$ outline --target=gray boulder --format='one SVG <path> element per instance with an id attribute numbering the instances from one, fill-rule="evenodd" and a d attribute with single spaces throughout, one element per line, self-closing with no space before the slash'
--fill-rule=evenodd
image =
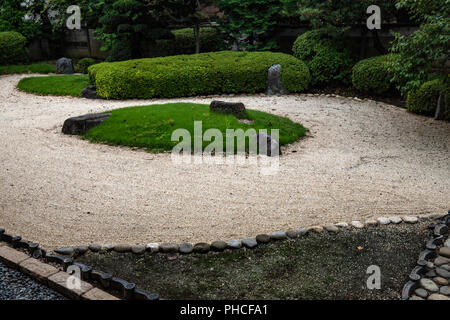
<path id="1" fill-rule="evenodd" d="M 97 95 L 96 88 L 96 86 L 94 85 L 89 85 L 89 86 L 82 90 L 81 95 L 82 98 L 93 99 L 101 99 L 101 97 Z"/>
<path id="2" fill-rule="evenodd" d="M 267 84 L 267 95 L 278 95 L 287 94 L 288 92 L 284 87 L 282 83 L 281 77 L 282 67 L 280 64 L 275 64 L 277 65 L 273 65 L 268 69 Z"/>
<path id="3" fill-rule="evenodd" d="M 243 103 L 235 103 L 220 101 L 212 101 L 210 105 L 210 111 L 215 112 L 235 115 L 237 118 L 244 117 L 246 113 L 246 111 L 245 107 Z"/>
<path id="4" fill-rule="evenodd" d="M 59 58 L 61 59 L 57 60 L 56 67 L 56 73 L 59 74 L 71 74 L 75 73 L 72 59 L 66 58 Z"/>
<path id="5" fill-rule="evenodd" d="M 262 155 L 271 156 L 276 156 L 281 155 L 281 150 L 280 145 L 277 139 L 275 139 L 272 135 L 265 133 L 258 133 L 252 136 L 258 147 L 258 154 Z M 260 147 L 260 140 L 262 145 Z M 263 142 L 266 141 L 266 143 Z"/>
<path id="6" fill-rule="evenodd" d="M 110 117 L 111 113 L 103 113 L 99 114 L 89 114 L 81 116 L 70 118 L 66 120 L 63 125 L 62 131 L 64 134 L 68 134 L 72 135 L 85 133 L 92 128 L 98 126 L 103 122 Z"/>

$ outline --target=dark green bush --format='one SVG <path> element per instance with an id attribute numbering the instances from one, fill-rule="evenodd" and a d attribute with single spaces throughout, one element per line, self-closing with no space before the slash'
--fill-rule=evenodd
<path id="1" fill-rule="evenodd" d="M 409 92 L 407 98 L 407 107 L 408 111 L 424 115 L 430 116 L 434 116 L 436 111 L 439 95 L 443 87 L 442 82 L 438 79 L 430 81 L 423 83 L 418 90 L 412 91 Z M 446 97 L 445 101 L 446 109 L 445 120 L 450 121 L 450 86 L 446 88 Z"/>
<path id="2" fill-rule="evenodd" d="M 324 86 L 329 84 L 338 83 L 351 84 L 351 70 L 354 62 L 351 56 L 351 52 L 346 48 L 340 48 L 330 39 L 321 38 L 317 31 L 308 31 L 298 37 L 294 43 L 293 48 L 294 56 L 306 63 L 310 69 L 311 77 L 311 85 L 316 86 Z"/>
<path id="3" fill-rule="evenodd" d="M 171 39 L 157 40 L 155 47 L 152 51 L 152 56 L 164 56 L 186 54 L 190 54 L 195 53 L 195 40 L 194 33 L 192 28 L 186 28 L 171 31 L 173 32 L 175 38 Z M 214 28 L 208 27 L 200 28 L 200 52 L 214 52 L 223 49 L 223 40 L 219 32 Z"/>
<path id="4" fill-rule="evenodd" d="M 88 68 L 92 65 L 96 64 L 96 62 L 94 59 L 90 58 L 84 58 L 80 60 L 79 60 L 75 67 L 76 72 L 87 74 L 88 72 Z"/>
<path id="5" fill-rule="evenodd" d="M 220 52 L 196 54 L 134 60 L 111 63 L 100 63 L 89 68 L 90 80 L 97 85 L 97 93 L 104 98 L 115 99 L 164 97 L 168 98 L 212 94 L 250 93 L 265 92 L 267 85 L 267 76 L 268 68 L 275 64 L 282 64 L 282 81 L 286 89 L 292 92 L 301 92 L 307 88 L 310 80 L 309 70 L 303 62 L 288 54 L 267 52 L 241 52 L 224 51 Z"/>
<path id="6" fill-rule="evenodd" d="M 392 55 L 383 55 L 359 61 L 352 69 L 352 83 L 355 88 L 360 91 L 369 93 L 382 94 L 387 92 L 393 88 L 394 86 L 391 81 L 393 77 L 393 72 L 389 66 L 389 62 L 395 57 Z"/>
<path id="7" fill-rule="evenodd" d="M 12 32 L 0 32 L 0 65 L 9 65 L 27 62 L 28 58 L 28 51 L 26 47 L 27 39 L 19 33 L 11 31 Z"/>

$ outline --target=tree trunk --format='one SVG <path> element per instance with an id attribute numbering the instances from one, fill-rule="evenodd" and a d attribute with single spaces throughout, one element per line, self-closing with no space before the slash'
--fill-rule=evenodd
<path id="1" fill-rule="evenodd" d="M 379 53 L 383 54 L 383 55 L 388 53 L 387 49 L 383 46 L 380 40 L 378 34 L 378 32 L 375 28 L 373 31 L 372 29 L 372 34 L 374 43 L 374 47 Z"/>
<path id="2" fill-rule="evenodd" d="M 361 60 L 365 59 L 367 52 L 367 29 L 365 25 L 364 25 L 362 26 L 361 27 L 360 51 L 360 60 Z"/>
<path id="3" fill-rule="evenodd" d="M 194 27 L 194 33 L 196 45 L 196 49 L 195 53 L 197 54 L 200 53 L 200 25 L 198 24 L 197 23 Z"/>
<path id="4" fill-rule="evenodd" d="M 445 115 L 446 107 L 450 107 L 445 105 L 446 92 L 445 87 L 440 93 L 438 100 L 437 107 L 435 115 L 435 120 L 443 120 Z"/>

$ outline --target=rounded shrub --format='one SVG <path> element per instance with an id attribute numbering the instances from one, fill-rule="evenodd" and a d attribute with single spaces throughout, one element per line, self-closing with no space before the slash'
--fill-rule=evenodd
<path id="1" fill-rule="evenodd" d="M 310 79 L 308 67 L 301 61 L 292 56 L 283 53 L 261 52 L 241 52 L 223 51 L 222 52 L 195 54 L 133 60 L 110 63 L 102 63 L 89 67 L 90 80 L 97 86 L 97 92 L 101 97 L 109 99 L 149 98 L 160 97 L 168 98 L 212 94 L 251 93 L 264 92 L 267 87 L 267 75 L 269 67 L 279 63 L 282 67 L 282 83 L 289 92 L 300 92 L 305 90 L 308 86 Z"/>
<path id="2" fill-rule="evenodd" d="M 28 58 L 28 51 L 26 47 L 27 39 L 18 32 L 0 32 L 0 65 L 9 65 L 23 63 L 27 62 Z"/>
<path id="3" fill-rule="evenodd" d="M 92 65 L 96 64 L 96 62 L 94 59 L 90 58 L 84 58 L 80 60 L 79 60 L 75 67 L 75 69 L 77 72 L 87 74 L 88 72 L 88 68 Z"/>
<path id="4" fill-rule="evenodd" d="M 424 115 L 430 116 L 434 116 L 436 111 L 438 101 L 440 93 L 443 87 L 442 82 L 438 79 L 426 82 L 420 86 L 417 90 L 409 92 L 407 98 L 407 107 L 408 111 Z M 450 85 L 446 89 L 446 97 L 445 101 L 446 109 L 446 113 L 444 116 L 445 119 L 450 121 Z"/>
<path id="5" fill-rule="evenodd" d="M 294 56 L 301 60 L 306 62 L 310 70 L 311 76 L 311 85 L 316 86 L 324 86 L 333 83 L 340 83 L 349 84 L 351 81 L 351 70 L 354 64 L 350 50 L 344 48 L 340 48 L 330 39 L 325 39 L 320 36 L 318 32 L 312 31 L 308 31 L 299 36 L 294 43 L 293 48 Z"/>
<path id="6" fill-rule="evenodd" d="M 387 92 L 394 87 L 391 81 L 393 77 L 393 73 L 388 63 L 393 60 L 394 56 L 390 54 L 370 58 L 359 61 L 352 69 L 352 83 L 355 88 L 360 91 L 369 93 L 382 94 Z"/>

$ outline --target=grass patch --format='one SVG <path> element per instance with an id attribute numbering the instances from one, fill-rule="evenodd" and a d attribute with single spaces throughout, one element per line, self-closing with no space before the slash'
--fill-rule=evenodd
<path id="1" fill-rule="evenodd" d="M 89 83 L 89 79 L 87 75 L 63 75 L 59 76 L 35 77 L 25 78 L 19 81 L 17 86 L 19 90 L 27 92 L 41 95 L 45 95 L 68 96 L 80 97 L 82 90 L 87 87 Z"/>
<path id="2" fill-rule="evenodd" d="M 208 105 L 188 103 L 170 103 L 170 104 L 133 107 L 113 110 L 110 118 L 100 125 L 87 132 L 84 137 L 90 141 L 124 146 L 144 148 L 151 152 L 166 151 L 171 151 L 178 141 L 171 141 L 172 131 L 181 128 L 187 129 L 194 138 L 194 121 L 202 121 L 203 133 L 210 128 L 215 128 L 220 130 L 224 138 L 224 151 L 226 146 L 226 129 L 241 129 L 246 130 L 252 128 L 256 130 L 267 129 L 269 134 L 271 129 L 279 129 L 281 145 L 292 143 L 305 135 L 306 129 L 300 124 L 286 118 L 254 110 L 247 110 L 247 119 L 254 120 L 252 124 L 241 123 L 235 116 L 211 112 Z M 212 142 L 203 142 L 204 148 Z"/>
<path id="3" fill-rule="evenodd" d="M 168 261 L 168 256 L 163 254 L 151 255 L 141 255 L 109 253 L 90 253 L 76 260 L 100 270 L 110 272 L 116 276 L 135 283 L 140 288 L 157 293 L 167 299 L 343 299 L 347 300 L 370 299 L 400 299 L 401 290 L 417 260 L 418 255 L 423 248 L 423 242 L 429 235 L 426 221 L 413 225 L 402 224 L 368 228 L 363 230 L 349 230 L 334 234 L 326 233 L 309 235 L 298 239 L 262 245 L 253 250 L 226 251 L 222 253 L 196 254 L 185 256 L 178 256 L 176 260 Z M 365 273 L 370 265 L 378 265 L 381 270 L 381 290 L 367 290 L 366 282 L 369 275 Z M 357 249 L 358 245 L 364 247 L 361 251 Z"/>
<path id="4" fill-rule="evenodd" d="M 0 66 L 0 75 L 15 74 L 20 74 L 39 73 L 43 74 L 54 73 L 56 72 L 56 68 L 54 64 L 44 63 L 33 63 L 35 64 L 21 65 L 14 65 Z"/>

